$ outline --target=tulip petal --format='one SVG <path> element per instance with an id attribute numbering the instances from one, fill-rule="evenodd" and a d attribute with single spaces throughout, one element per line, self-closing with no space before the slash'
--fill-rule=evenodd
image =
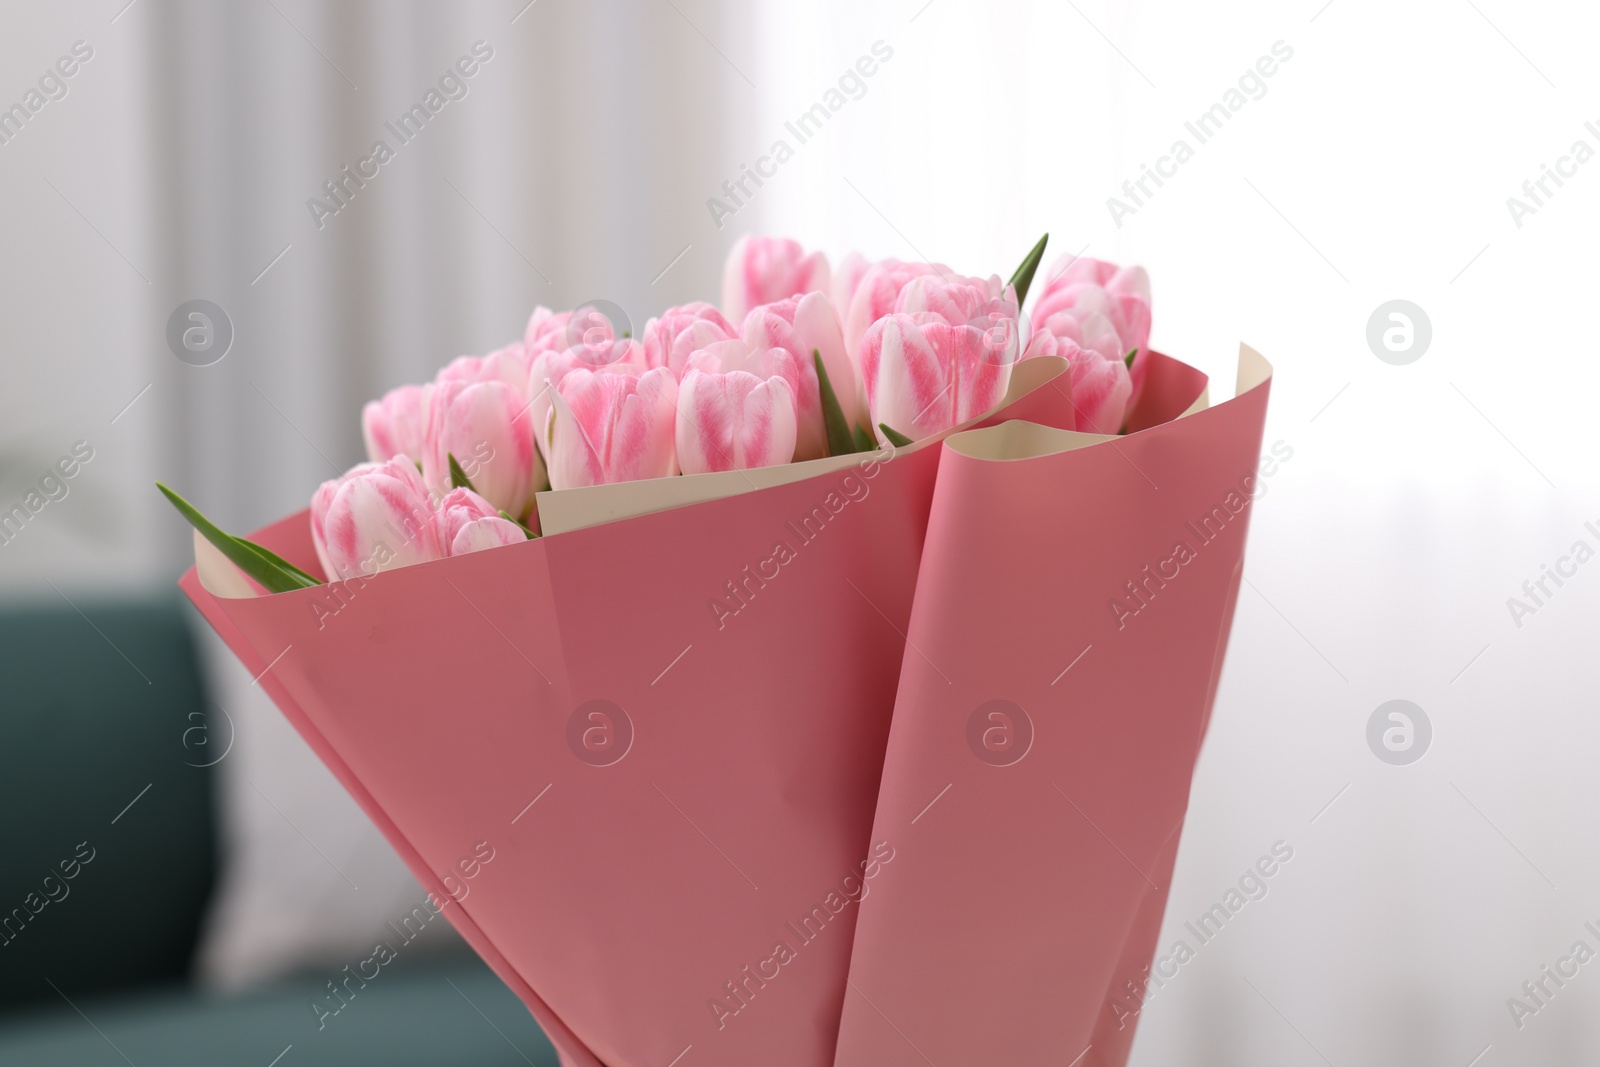
<path id="1" fill-rule="evenodd" d="M 1108 359 L 1091 350 L 1081 350 L 1071 358 L 1071 395 L 1076 414 L 1078 431 L 1114 435 L 1120 432 L 1133 389 L 1130 373 L 1123 361 L 1117 358 Z"/>
<path id="2" fill-rule="evenodd" d="M 679 460 L 685 474 L 773 465 L 790 461 L 795 448 L 796 422 L 793 390 L 781 375 L 763 379 L 744 371 L 721 373 L 691 370 L 680 386 L 675 434 Z"/>
<path id="3" fill-rule="evenodd" d="M 460 526 L 449 545 L 449 555 L 457 556 L 484 549 L 517 544 L 527 540 L 526 534 L 514 523 L 497 516 L 475 519 Z"/>
<path id="4" fill-rule="evenodd" d="M 423 459 L 423 472 L 427 485 L 440 495 L 452 488 L 448 457 L 454 455 L 477 491 L 496 507 L 520 517 L 531 508 L 534 492 L 544 484 L 543 461 L 535 446 L 529 403 L 513 388 L 497 380 L 465 385 L 455 382 L 439 384 L 433 394 L 426 447 Z"/>
<path id="5" fill-rule="evenodd" d="M 547 432 L 550 482 L 554 489 L 667 476 L 678 472 L 674 436 L 678 384 L 670 369 L 662 367 L 640 372 L 635 367 L 624 372 L 596 373 L 580 368 L 569 373 L 555 391 Z"/>

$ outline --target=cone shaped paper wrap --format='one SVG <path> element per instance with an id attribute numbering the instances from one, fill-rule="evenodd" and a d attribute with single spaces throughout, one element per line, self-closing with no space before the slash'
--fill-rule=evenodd
<path id="1" fill-rule="evenodd" d="M 569 1067 L 877 1067 L 931 1063 L 1064 1064 L 1125 1062 L 1134 1021 L 1112 1003 L 1148 967 L 1237 591 L 1268 388 L 1266 362 L 1245 349 L 1238 398 L 1208 409 L 1199 372 L 1155 353 L 1132 433 L 1115 439 L 1076 433 L 1061 360 L 1019 363 L 1006 404 L 973 428 L 885 453 L 541 495 L 544 538 L 335 584 L 263 597 L 206 551 L 182 587 L 382 831 L 470 943 L 527 1004 Z M 319 575 L 304 512 L 257 533 L 252 539 Z M 1173 564 L 1176 543 L 1188 542 L 1193 558 Z"/>

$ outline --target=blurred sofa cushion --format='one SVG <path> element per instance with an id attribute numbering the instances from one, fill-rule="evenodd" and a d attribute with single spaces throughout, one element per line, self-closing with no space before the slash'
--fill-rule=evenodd
<path id="1" fill-rule="evenodd" d="M 390 845 L 239 662 L 196 613 L 192 613 L 208 687 L 228 716 L 213 732 L 232 746 L 216 767 L 222 852 L 217 890 L 208 909 L 197 958 L 197 978 L 215 991 L 238 991 L 308 970 L 336 972 L 341 966 L 370 954 L 374 943 L 388 935 L 385 925 L 408 913 L 425 894 Z M 443 922 L 406 950 L 411 955 L 470 952 L 451 926 Z"/>
<path id="2" fill-rule="evenodd" d="M 446 962 L 401 957 L 355 994 L 337 1016 L 319 1019 L 309 1006 L 326 993 L 323 976 L 295 979 L 242 997 L 208 998 L 178 988 L 104 1001 L 72 995 L 75 1008 L 58 1000 L 58 1007 L 39 1007 L 0 1019 L 0 1063 L 45 1067 L 126 1067 L 127 1063 L 173 1067 L 212 1067 L 222 1064 L 287 1067 L 557 1067 L 557 1056 L 521 1002 L 474 956 Z"/>
<path id="3" fill-rule="evenodd" d="M 53 986 L 87 995 L 122 985 L 179 980 L 187 973 L 214 870 L 212 775 L 193 745 L 207 718 L 190 635 L 176 597 L 157 603 L 72 605 L 64 596 L 56 601 L 0 608 L 0 712 L 6 725 L 0 750 L 0 811 L 5 812 L 5 854 L 0 879 L 0 1008 L 33 1001 L 61 1001 Z"/>

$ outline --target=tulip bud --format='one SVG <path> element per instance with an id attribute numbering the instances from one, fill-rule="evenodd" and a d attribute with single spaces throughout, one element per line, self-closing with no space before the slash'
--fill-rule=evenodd
<path id="1" fill-rule="evenodd" d="M 467 385 L 456 380 L 437 384 L 431 399 L 423 458 L 423 477 L 428 487 L 441 496 L 452 488 L 448 457 L 454 455 L 476 490 L 495 507 L 521 519 L 530 512 L 535 492 L 545 484 L 543 464 L 535 445 L 530 406 L 520 391 L 496 380 Z"/>
<path id="2" fill-rule="evenodd" d="M 519 543 L 527 539 L 527 535 L 515 524 L 502 518 L 491 504 L 481 496 L 467 488 L 456 488 L 440 500 L 434 516 L 440 545 L 447 555 L 454 556 L 486 548 Z"/>
<path id="3" fill-rule="evenodd" d="M 741 338 L 746 346 L 741 357 L 730 359 L 724 354 L 725 370 L 742 369 L 761 375 L 781 372 L 793 389 L 798 423 L 794 460 L 806 460 L 827 455 L 826 432 L 813 354 L 819 352 L 841 410 L 848 419 L 858 419 L 865 411 L 859 400 L 858 372 L 846 353 L 839 318 L 829 298 L 821 293 L 813 293 L 753 308 L 744 321 Z M 778 359 L 753 359 L 750 354 L 782 349 L 787 355 Z"/>
<path id="4" fill-rule="evenodd" d="M 523 342 L 530 354 L 535 354 L 548 348 L 557 345 L 565 334 L 571 314 L 570 312 L 556 312 L 540 304 L 534 310 L 526 327 Z"/>
<path id="5" fill-rule="evenodd" d="M 674 443 L 678 384 L 671 371 L 663 366 L 645 371 L 626 367 L 600 374 L 581 367 L 568 372 L 553 393 L 553 407 L 545 434 L 551 486 L 556 489 L 668 476 L 679 473 Z"/>
<path id="6" fill-rule="evenodd" d="M 846 347 L 852 358 L 860 365 L 860 346 L 867 329 L 874 323 L 895 310 L 902 289 L 914 278 L 934 274 L 946 277 L 954 277 L 949 269 L 939 264 L 911 263 L 891 259 L 872 264 L 862 273 L 847 305 L 839 308 L 843 315 L 843 330 Z"/>
<path id="7" fill-rule="evenodd" d="M 680 379 L 686 371 L 690 354 L 711 344 L 737 337 L 740 332 L 718 309 L 704 302 L 695 302 L 670 309 L 647 322 L 642 338 L 644 362 L 648 368 L 667 367 Z"/>
<path id="8" fill-rule="evenodd" d="M 527 390 L 530 399 L 527 416 L 535 431 L 535 438 L 543 461 L 548 462 L 547 441 L 543 430 L 548 424 L 555 394 L 565 377 L 574 370 L 581 369 L 602 373 L 638 374 L 644 370 L 644 351 L 639 342 L 630 339 L 572 348 L 550 348 L 538 354 L 532 361 Z"/>
<path id="9" fill-rule="evenodd" d="M 369 402 L 363 407 L 362 420 L 363 435 L 369 459 L 375 463 L 382 463 L 399 454 L 419 463 L 422 457 L 423 433 L 426 398 L 424 386 L 403 385 L 388 392 L 379 400 Z"/>
<path id="10" fill-rule="evenodd" d="M 424 483 L 411 460 L 399 456 L 382 463 L 360 464 L 336 480 L 325 482 L 314 494 L 311 505 L 311 521 L 314 547 L 329 581 L 368 576 L 379 571 L 440 558 L 444 553 L 434 520 L 432 501 Z"/>
<path id="11" fill-rule="evenodd" d="M 725 263 L 722 293 L 722 309 L 729 319 L 738 322 L 754 307 L 814 292 L 827 292 L 830 286 L 828 261 L 821 252 L 808 254 L 798 242 L 793 239 L 746 236 L 735 242 Z"/>
<path id="12" fill-rule="evenodd" d="M 780 375 L 763 379 L 744 371 L 721 373 L 690 369 L 680 385 L 675 433 L 678 458 L 685 474 L 758 467 L 790 462 L 795 451 L 796 423 L 794 395 L 787 381 Z"/>
<path id="13" fill-rule="evenodd" d="M 1032 315 L 1036 326 L 1050 322 L 1051 331 L 1066 337 L 1067 331 L 1057 320 L 1076 320 L 1087 334 L 1091 316 L 1099 316 L 1115 335 L 1114 343 L 1104 338 L 1075 338 L 1082 347 L 1095 349 L 1110 358 L 1124 358 L 1131 350 L 1137 350 L 1131 373 L 1135 395 L 1143 384 L 1151 327 L 1151 293 L 1148 273 L 1141 267 L 1120 267 L 1115 264 L 1086 257 L 1068 256 L 1063 256 L 1053 267 Z"/>
<path id="14" fill-rule="evenodd" d="M 835 308 L 841 317 L 841 324 L 850 307 L 855 293 L 863 277 L 873 265 L 857 252 L 851 251 L 834 270 L 831 281 L 830 296 Z"/>
<path id="15" fill-rule="evenodd" d="M 1003 399 L 1020 349 L 1018 315 L 1014 293 L 996 277 L 946 280 L 926 274 L 909 282 L 897 300 L 898 311 L 872 324 L 862 341 L 861 360 L 873 424 L 883 424 L 913 440 L 933 435 L 988 412 Z"/>
<path id="16" fill-rule="evenodd" d="M 1074 335 L 1086 332 L 1092 337 L 1110 329 L 1109 323 L 1097 328 L 1090 319 L 1087 331 L 1079 331 L 1077 323 L 1057 315 L 1050 320 L 1051 327 L 1037 329 L 1023 357 L 1060 356 L 1068 361 L 1070 372 L 1068 381 L 1077 431 L 1106 434 L 1118 434 L 1126 417 L 1133 389 L 1131 375 L 1125 362 L 1115 352 L 1117 341 L 1090 347 L 1082 343 L 1083 337 Z"/>

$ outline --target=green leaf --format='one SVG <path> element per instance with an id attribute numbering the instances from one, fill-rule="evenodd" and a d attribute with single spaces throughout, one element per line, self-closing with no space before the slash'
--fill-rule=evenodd
<path id="1" fill-rule="evenodd" d="M 1045 233 L 1025 257 L 1014 273 L 1008 284 L 1014 286 L 1019 308 L 1024 301 L 1043 255 L 1048 239 L 1048 233 Z"/>
<path id="2" fill-rule="evenodd" d="M 261 546 L 228 534 L 213 524 L 183 498 L 162 483 L 157 482 L 157 487 L 190 524 L 242 571 L 272 593 L 285 592 L 320 585 L 318 581 Z"/>
<path id="3" fill-rule="evenodd" d="M 813 348 L 813 358 L 819 384 L 819 388 L 829 452 L 831 456 L 847 455 L 856 451 L 849 424 L 842 411 L 818 349 Z"/>
<path id="4" fill-rule="evenodd" d="M 886 424 L 880 423 L 879 428 L 887 440 L 897 448 L 907 446 L 913 443 L 912 439 L 905 436 L 892 429 Z"/>
<path id="5" fill-rule="evenodd" d="M 452 489 L 459 488 L 465 488 L 477 492 L 461 466 L 452 453 L 447 453 L 447 458 Z"/>
<path id="6" fill-rule="evenodd" d="M 1136 346 L 1135 348 L 1131 349 L 1124 358 L 1125 366 L 1131 370 L 1132 365 L 1139 350 Z"/>
<path id="7" fill-rule="evenodd" d="M 261 559 L 268 565 L 279 568 L 300 579 L 304 587 L 323 584 L 309 574 L 273 553 L 264 547 L 244 539 L 235 537 L 234 542 Z"/>
<path id="8" fill-rule="evenodd" d="M 854 446 L 857 453 L 871 452 L 877 450 L 878 446 L 869 429 L 864 424 L 857 424 L 854 430 Z"/>
<path id="9" fill-rule="evenodd" d="M 518 526 L 530 540 L 540 536 L 523 523 L 512 516 L 506 510 L 502 509 L 498 512 L 500 517 Z"/>

